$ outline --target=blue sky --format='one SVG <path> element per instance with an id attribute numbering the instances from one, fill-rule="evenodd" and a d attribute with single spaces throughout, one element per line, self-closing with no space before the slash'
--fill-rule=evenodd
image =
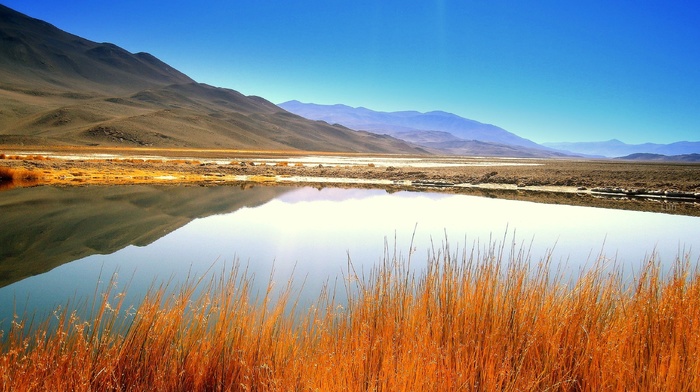
<path id="1" fill-rule="evenodd" d="M 355 1 L 331 0 L 315 1 L 215 0 L 205 1 L 93 1 L 0 0 L 5 5 L 96 42 L 112 42 L 132 52 L 149 52 L 200 82 L 233 89 L 278 103 L 293 99 L 323 104 L 340 103 L 383 111 L 412 110 L 444 110 L 475 120 L 496 125 L 537 142 L 560 141 L 595 141 L 616 138 L 628 143 L 700 141 L 700 2 L 690 1 L 472 1 Z"/>

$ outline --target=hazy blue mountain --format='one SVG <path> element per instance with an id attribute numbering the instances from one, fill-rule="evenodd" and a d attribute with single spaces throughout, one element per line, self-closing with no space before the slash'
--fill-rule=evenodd
<path id="1" fill-rule="evenodd" d="M 309 119 L 325 121 L 330 124 L 340 124 L 352 129 L 362 130 L 394 136 L 415 143 L 419 140 L 423 140 L 422 146 L 426 143 L 443 143 L 450 140 L 456 142 L 477 141 L 524 147 L 541 150 L 550 150 L 534 142 L 518 136 L 499 127 L 464 118 L 451 113 L 436 111 L 425 113 L 414 111 L 380 112 L 361 107 L 355 108 L 343 104 L 331 105 L 322 105 L 310 103 L 304 103 L 294 100 L 277 105 L 288 111 Z"/>
<path id="2" fill-rule="evenodd" d="M 543 145 L 554 149 L 571 152 L 577 154 L 582 154 L 594 156 L 613 157 L 619 157 L 628 156 L 634 154 L 655 154 L 671 156 L 694 154 L 700 153 L 700 142 L 679 141 L 674 143 L 666 144 L 645 143 L 643 144 L 628 144 L 616 139 L 597 142 L 571 142 L 549 143 L 543 143 Z"/>
<path id="3" fill-rule="evenodd" d="M 647 153 L 637 153 L 617 158 L 623 160 L 653 161 L 674 162 L 700 162 L 700 154 L 696 153 L 689 154 L 675 155 L 667 155 Z"/>

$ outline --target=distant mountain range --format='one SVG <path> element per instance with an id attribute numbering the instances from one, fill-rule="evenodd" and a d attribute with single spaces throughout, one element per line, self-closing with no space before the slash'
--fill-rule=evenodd
<path id="1" fill-rule="evenodd" d="M 451 113 L 436 111 L 425 113 L 414 111 L 380 112 L 361 107 L 355 108 L 341 104 L 331 105 L 323 105 L 311 103 L 304 103 L 294 100 L 277 105 L 288 111 L 309 119 L 323 121 L 330 124 L 340 124 L 349 128 L 381 134 L 389 135 L 440 153 L 463 155 L 477 155 L 523 157 L 543 157 L 564 156 L 564 154 L 521 137 L 496 126 L 464 118 Z"/>
<path id="2" fill-rule="evenodd" d="M 597 142 L 542 143 L 545 146 L 575 154 L 580 154 L 597 157 L 625 157 L 634 154 L 653 154 L 670 156 L 674 156 L 700 153 L 700 142 L 695 142 L 683 141 L 667 144 L 656 144 L 652 143 L 636 144 L 628 144 L 616 139 Z"/>
<path id="3" fill-rule="evenodd" d="M 197 82 L 148 53 L 131 53 L 111 43 L 97 43 L 63 31 L 45 22 L 32 18 L 0 5 L 0 144 L 49 145 L 53 144 L 231 148 L 393 153 L 426 153 L 423 149 L 394 138 L 309 120 L 287 112 L 263 98 L 244 95 L 234 90 L 219 88 Z"/>
<path id="4" fill-rule="evenodd" d="M 696 153 L 689 154 L 673 155 L 654 154 L 648 153 L 637 153 L 626 156 L 617 158 L 623 160 L 651 161 L 676 162 L 700 162 L 700 154 Z"/>

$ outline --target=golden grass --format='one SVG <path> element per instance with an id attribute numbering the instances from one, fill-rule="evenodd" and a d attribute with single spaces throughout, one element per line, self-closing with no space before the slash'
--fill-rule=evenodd
<path id="1" fill-rule="evenodd" d="M 11 188 L 17 186 L 27 186 L 35 184 L 39 181 L 39 174 L 38 172 L 21 168 L 3 167 L 0 166 L 0 189 Z"/>
<path id="2" fill-rule="evenodd" d="M 143 168 L 139 166 L 132 168 L 113 168 L 109 167 L 76 169 L 72 168 L 59 169 L 45 168 L 41 170 L 31 170 L 15 167 L 0 167 L 0 191 L 25 186 L 48 185 L 68 186 L 75 185 L 96 185 L 145 184 L 183 184 L 204 183 L 214 181 L 240 182 L 236 175 L 228 175 L 217 173 L 199 173 L 169 169 L 164 170 Z M 275 177 L 270 175 L 255 175 L 245 180 L 249 182 L 271 183 L 276 181 Z M 196 161 L 186 161 L 190 165 L 197 165 Z"/>
<path id="3" fill-rule="evenodd" d="M 172 160 L 171 160 L 168 162 L 174 164 L 187 165 L 200 165 L 201 163 L 200 161 L 196 160 L 175 159 L 174 159 Z"/>
<path id="4" fill-rule="evenodd" d="M 1 154 L 0 155 L 0 160 L 30 160 L 28 161 L 36 160 L 40 161 L 47 160 L 52 160 L 50 159 L 52 158 L 41 155 L 28 155 L 24 156 L 20 155 L 7 155 L 3 153 Z"/>
<path id="5" fill-rule="evenodd" d="M 687 257 L 678 259 L 670 271 L 663 273 L 659 262 L 651 258 L 631 282 L 625 282 L 619 269 L 600 263 L 571 282 L 553 271 L 548 258 L 533 266 L 521 251 L 505 257 L 503 249 L 495 246 L 462 253 L 459 257 L 446 249 L 430 254 L 426 269 L 416 272 L 409 261 L 386 257 L 383 263 L 366 276 L 349 273 L 343 289 L 348 301 L 336 301 L 333 288 L 324 289 L 314 307 L 303 311 L 295 307 L 290 286 L 274 297 L 271 283 L 261 298 L 254 299 L 251 275 L 237 266 L 208 281 L 191 282 L 172 294 L 162 287 L 151 292 L 137 309 L 123 309 L 122 294 L 104 293 L 95 303 L 90 323 L 65 310 L 55 315 L 57 330 L 28 333 L 23 321 L 15 320 L 4 338 L 0 359 L 0 389 L 9 390 L 139 391 L 144 390 L 211 391 L 503 391 L 700 390 L 700 274 Z"/>

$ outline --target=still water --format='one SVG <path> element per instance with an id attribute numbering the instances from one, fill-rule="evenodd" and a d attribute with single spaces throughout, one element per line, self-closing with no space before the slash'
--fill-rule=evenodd
<path id="1" fill-rule="evenodd" d="M 573 272 L 601 257 L 614 260 L 628 271 L 638 270 L 644 260 L 654 252 L 666 264 L 687 253 L 695 264 L 700 246 L 700 217 L 536 203 L 471 196 L 421 192 L 388 193 L 382 190 L 295 187 L 186 187 L 128 186 L 124 187 L 40 188 L 16 189 L 0 194 L 0 207 L 5 223 L 0 241 L 0 327 L 5 328 L 15 313 L 35 313 L 41 318 L 57 306 L 94 296 L 96 288 L 102 290 L 116 272 L 119 291 L 128 283 L 129 301 L 136 302 L 153 283 L 183 281 L 189 277 L 220 271 L 236 261 L 245 265 L 263 287 L 271 276 L 282 287 L 292 274 L 310 298 L 316 298 L 324 283 L 333 282 L 347 272 L 349 259 L 356 271 L 368 271 L 388 254 L 411 255 L 411 265 L 418 269 L 425 265 L 429 250 L 449 243 L 450 252 L 484 248 L 493 243 L 527 249 L 535 263 L 550 252 L 555 263 L 565 263 Z"/>

